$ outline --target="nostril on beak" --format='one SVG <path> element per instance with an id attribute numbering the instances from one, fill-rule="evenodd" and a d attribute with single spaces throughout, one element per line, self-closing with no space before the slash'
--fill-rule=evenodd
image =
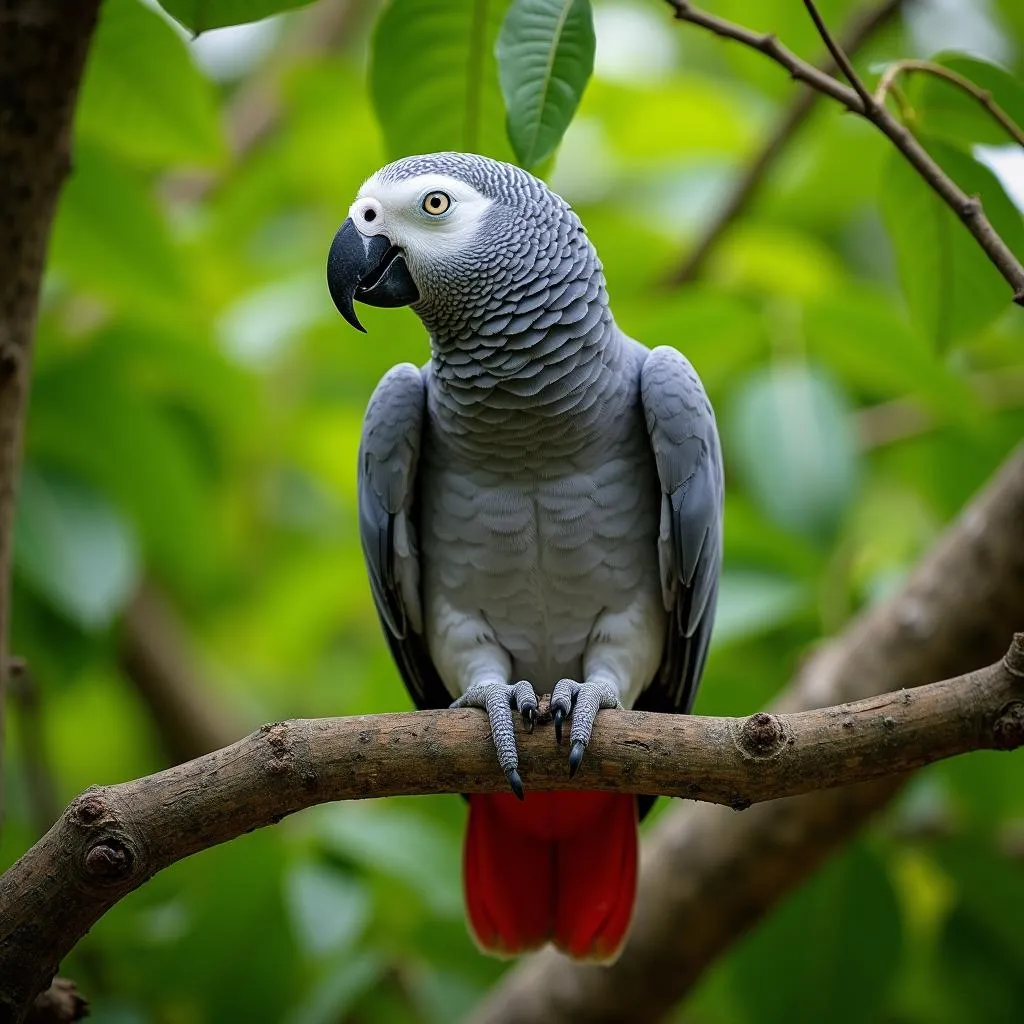
<path id="1" fill-rule="evenodd" d="M 373 198 L 365 198 L 357 203 L 356 207 L 352 211 L 352 218 L 361 227 L 368 227 L 374 224 L 382 218 L 382 210 L 379 202 Z"/>

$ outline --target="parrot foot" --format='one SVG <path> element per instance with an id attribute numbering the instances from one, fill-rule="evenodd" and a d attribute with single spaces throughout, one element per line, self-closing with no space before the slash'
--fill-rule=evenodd
<path id="1" fill-rule="evenodd" d="M 538 699 L 532 684 L 526 680 L 512 685 L 497 683 L 480 683 L 470 686 L 465 693 L 450 705 L 451 709 L 471 707 L 485 710 L 489 718 L 493 740 L 501 767 L 505 774 L 511 789 L 518 799 L 524 799 L 523 785 L 518 770 L 518 754 L 514 736 L 513 708 L 519 713 L 527 731 L 532 732 L 538 715 Z"/>
<path id="2" fill-rule="evenodd" d="M 563 722 L 572 714 L 570 734 L 569 777 L 573 778 L 579 769 L 586 747 L 589 742 L 598 710 L 622 707 L 617 690 L 610 682 L 582 683 L 567 678 L 559 681 L 555 686 L 551 696 L 550 706 L 553 714 L 557 743 L 561 746 Z"/>

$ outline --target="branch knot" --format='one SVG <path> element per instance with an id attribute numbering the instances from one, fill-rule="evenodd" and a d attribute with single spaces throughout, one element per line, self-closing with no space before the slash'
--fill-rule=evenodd
<path id="1" fill-rule="evenodd" d="M 1007 751 L 1016 749 L 1024 745 L 1024 701 L 1012 701 L 1004 706 L 993 725 L 994 749 Z"/>
<path id="2" fill-rule="evenodd" d="M 738 749 L 746 757 L 757 760 L 765 760 L 778 755 L 787 743 L 786 728 L 777 716 L 763 712 L 759 712 L 741 721 L 734 731 L 734 740 Z"/>
<path id="3" fill-rule="evenodd" d="M 84 859 L 84 868 L 87 875 L 94 880 L 104 884 L 123 881 L 131 876 L 134 866 L 134 858 L 129 848 L 115 838 L 108 838 L 94 845 L 87 852 Z"/>

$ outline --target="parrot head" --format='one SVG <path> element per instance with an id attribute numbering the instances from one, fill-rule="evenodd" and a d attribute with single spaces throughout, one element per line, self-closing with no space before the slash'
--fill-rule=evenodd
<path id="1" fill-rule="evenodd" d="M 451 330 L 481 314 L 494 312 L 532 274 L 543 273 L 580 238 L 589 249 L 582 227 L 566 202 L 550 191 L 543 182 L 518 167 L 473 154 L 438 153 L 406 158 L 383 167 L 364 183 L 331 245 L 327 263 L 327 280 L 331 296 L 341 314 L 355 329 L 364 330 L 354 309 L 354 301 L 382 307 L 411 305 L 431 330 L 439 324 Z"/>

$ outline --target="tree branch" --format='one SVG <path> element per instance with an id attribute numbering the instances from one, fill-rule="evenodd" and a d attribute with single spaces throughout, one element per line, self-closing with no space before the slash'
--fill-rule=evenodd
<path id="1" fill-rule="evenodd" d="M 473 1024 L 595 1024 L 655 1022 L 689 992 L 710 964 L 845 841 L 897 792 L 907 776 L 895 775 L 877 781 L 757 805 L 741 815 L 707 804 L 674 807 L 659 820 L 644 842 L 636 911 L 630 938 L 618 961 L 606 969 L 574 964 L 552 952 L 541 953 L 508 972 L 471 1017 Z M 1020 541 L 1024 510 L 1024 449 L 1021 445 L 893 597 L 867 610 L 806 663 L 775 704 L 775 711 L 788 712 L 850 701 L 963 672 L 997 657 L 1008 634 L 1024 625 L 1024 547 Z"/>
<path id="2" fill-rule="evenodd" d="M 22 659 L 11 658 L 8 665 L 9 695 L 16 710 L 15 719 L 18 728 L 22 767 L 31 820 L 35 835 L 43 835 L 60 814 L 60 806 L 57 801 L 57 790 L 47 749 L 42 711 L 42 696 L 40 688 L 28 667 Z"/>
<path id="3" fill-rule="evenodd" d="M 50 977 L 60 959 L 115 902 L 162 869 L 188 855 L 272 823 L 300 809 L 327 801 L 410 794 L 504 791 L 508 785 L 496 765 L 486 717 L 475 711 L 448 710 L 276 723 L 230 746 L 153 776 L 110 787 L 93 787 L 75 800 L 52 829 L 0 881 L 0 978 L 0 1021 L 14 1021 Z M 943 758 L 978 749 L 1010 750 L 1024 745 L 1024 634 L 1018 634 L 1003 660 L 975 673 L 830 709 L 780 715 L 761 713 L 742 719 L 667 715 L 629 711 L 601 712 L 584 768 L 571 783 L 550 729 L 518 736 L 521 772 L 533 790 L 580 788 L 670 795 L 746 808 L 752 803 L 899 774 Z"/>
<path id="4" fill-rule="evenodd" d="M 133 597 L 124 613 L 119 650 L 119 663 L 147 708 L 169 764 L 178 764 L 227 745 L 242 732 L 211 687 L 204 687 L 195 660 L 190 657 L 188 637 L 173 610 L 161 593 L 150 583 L 144 583 Z"/>
<path id="5" fill-rule="evenodd" d="M 990 260 L 1013 290 L 1013 301 L 1024 306 L 1024 267 L 988 221 L 978 197 L 968 195 L 949 177 L 908 129 L 870 94 L 826 28 L 811 0 L 805 2 L 827 46 L 856 84 L 855 89 L 847 86 L 797 56 L 779 42 L 773 34 L 762 34 L 698 9 L 685 0 L 667 0 L 677 19 L 698 25 L 724 38 L 734 40 L 760 52 L 787 70 L 792 77 L 829 96 L 872 123 L 891 140 L 924 180 L 961 220 Z"/>
<path id="6" fill-rule="evenodd" d="M 802 88 L 778 121 L 759 151 L 746 165 L 726 199 L 681 264 L 665 280 L 666 285 L 677 286 L 687 284 L 698 277 L 711 253 L 731 226 L 747 208 L 778 159 L 817 104 L 821 94 L 812 88 Z M 853 20 L 842 37 L 842 47 L 847 53 L 854 54 L 900 10 L 903 0 L 886 0 L 879 5 L 861 12 Z M 830 74 L 837 70 L 834 60 L 820 61 L 818 67 L 824 72 Z"/>
<path id="7" fill-rule="evenodd" d="M 1024 130 L 995 101 L 990 92 L 980 87 L 964 76 L 950 69 L 931 61 L 915 59 L 902 59 L 888 66 L 880 79 L 873 98 L 879 105 L 883 105 L 888 94 L 895 91 L 896 80 L 901 74 L 922 73 L 945 80 L 970 96 L 989 113 L 992 118 L 1020 145 L 1024 148 Z"/>
<path id="8" fill-rule="evenodd" d="M 60 188 L 69 167 L 70 130 L 79 83 L 100 0 L 8 0 L 0 5 L 0 790 L 3 794 L 2 770 L 13 523 L 16 488 L 38 298 L 48 235 Z"/>

